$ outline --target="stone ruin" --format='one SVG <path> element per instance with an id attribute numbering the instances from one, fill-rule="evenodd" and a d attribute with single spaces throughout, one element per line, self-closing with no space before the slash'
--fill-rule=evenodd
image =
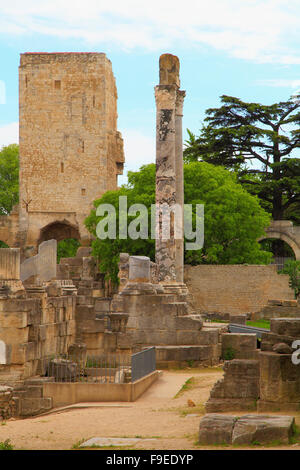
<path id="1" fill-rule="evenodd" d="M 61 259 L 60 264 L 56 266 L 56 240 L 47 241 L 39 245 L 38 254 L 20 263 L 20 249 L 0 249 L 0 418 L 6 419 L 13 415 L 23 417 L 41 413 L 52 408 L 52 398 L 43 396 L 43 383 L 48 379 L 45 375 L 45 364 L 49 357 L 63 354 L 84 356 L 115 352 L 132 353 L 155 345 L 158 368 L 186 364 L 211 366 L 219 363 L 221 358 L 226 358 L 226 351 L 230 348 L 236 351 L 235 359 L 225 362 L 223 379 L 215 384 L 205 408 L 208 413 L 248 410 L 268 411 L 297 410 L 300 402 L 299 370 L 291 361 L 291 345 L 300 333 L 300 319 L 271 319 L 271 332 L 263 334 L 260 351 L 257 347 L 255 335 L 227 333 L 227 326 L 203 323 L 183 278 L 183 230 L 180 238 L 175 238 L 173 224 L 170 240 L 164 240 L 159 212 L 156 221 L 156 263 L 146 257 L 121 254 L 119 268 L 119 291 L 112 293 L 104 278 L 97 270 L 96 261 L 91 255 L 91 247 L 81 247 L 74 258 Z M 179 89 L 179 60 L 174 56 L 165 53 L 160 59 L 160 83 L 155 89 L 157 111 L 156 204 L 175 205 L 183 206 L 182 109 L 185 92 Z M 229 425 L 233 431 L 234 416 Z M 245 321 L 237 314 L 236 321 Z"/>
<path id="2" fill-rule="evenodd" d="M 241 358 L 226 361 L 224 367 L 224 377 L 216 383 L 211 391 L 210 397 L 206 405 L 206 412 L 211 413 L 228 411 L 251 410 L 262 412 L 267 411 L 298 411 L 300 402 L 300 367 L 292 361 L 292 355 L 295 351 L 292 347 L 294 341 L 300 339 L 300 318 L 273 318 L 271 322 L 270 331 L 262 334 L 260 349 L 256 349 L 256 334 L 225 334 L 222 338 L 223 347 L 234 346 L 238 352 Z"/>
<path id="3" fill-rule="evenodd" d="M 109 297 L 103 275 L 97 273 L 96 264 L 89 247 L 80 247 L 76 257 L 64 259 L 56 267 L 56 240 L 46 241 L 39 246 L 38 254 L 20 263 L 20 249 L 0 249 L 0 363 L 0 383 L 12 387 L 16 405 L 16 415 L 25 416 L 51 406 L 51 398 L 41 396 L 41 377 L 45 372 L 45 361 L 48 357 L 82 350 L 91 355 L 114 352 L 129 353 L 139 351 L 149 346 L 157 346 L 157 361 L 159 365 L 178 364 L 188 361 L 208 365 L 217 364 L 221 355 L 220 328 L 203 328 L 203 322 L 192 306 L 192 300 L 183 281 L 183 231 L 180 239 L 174 239 L 174 231 L 171 226 L 172 239 L 167 242 L 159 231 L 160 224 L 157 219 L 156 263 L 152 263 L 149 258 L 122 254 L 120 262 L 120 291 Z M 167 53 L 160 58 L 160 84 L 155 88 L 157 109 L 157 204 L 183 204 L 182 122 L 182 106 L 185 93 L 179 89 L 179 60 Z"/>

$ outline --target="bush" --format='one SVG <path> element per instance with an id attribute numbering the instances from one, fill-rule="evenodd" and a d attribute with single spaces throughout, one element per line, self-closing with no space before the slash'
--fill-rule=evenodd
<path id="1" fill-rule="evenodd" d="M 288 274 L 290 278 L 289 283 L 290 287 L 294 290 L 295 298 L 297 298 L 300 292 L 300 261 L 292 260 L 288 260 L 285 264 L 283 269 L 279 272 L 283 274 Z"/>
<path id="2" fill-rule="evenodd" d="M 232 347 L 228 347 L 225 351 L 224 358 L 226 360 L 231 360 L 235 358 L 235 351 Z"/>

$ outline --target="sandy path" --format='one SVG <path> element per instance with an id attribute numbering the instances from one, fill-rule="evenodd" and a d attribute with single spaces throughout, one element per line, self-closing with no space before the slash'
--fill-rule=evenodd
<path id="1" fill-rule="evenodd" d="M 221 370 L 214 369 L 190 370 L 180 371 L 164 371 L 156 383 L 134 403 L 106 403 L 80 404 L 81 408 L 71 409 L 39 417 L 22 420 L 8 420 L 5 425 L 0 425 L 0 442 L 9 439 L 17 449 L 39 449 L 66 450 L 71 448 L 80 441 L 95 437 L 138 437 L 156 439 L 149 441 L 145 440 L 138 443 L 132 448 L 139 449 L 180 449 L 184 450 L 199 449 L 196 442 L 200 418 L 203 413 L 203 404 L 208 398 L 211 387 L 223 374 Z M 188 379 L 193 376 L 197 382 L 193 389 L 187 390 L 177 398 L 173 398 Z M 186 405 L 188 399 L 193 400 L 197 407 L 191 409 Z"/>
<path id="2" fill-rule="evenodd" d="M 191 399 L 197 404 L 207 400 L 211 386 L 222 374 L 220 370 L 212 371 L 202 371 L 164 371 L 155 384 L 134 403 L 102 403 L 92 404 L 87 408 L 75 409 L 39 417 L 22 420 L 8 420 L 5 425 L 0 425 L 0 442 L 8 439 L 19 449 L 71 449 L 73 445 L 82 439 L 86 440 L 92 437 L 138 437 L 149 438 L 158 437 L 156 441 L 145 442 L 137 444 L 139 448 L 175 449 L 179 448 L 188 449 L 193 447 L 199 423 L 199 416 L 185 418 L 180 411 L 185 408 L 188 412 L 193 412 L 193 408 L 186 407 L 187 399 Z M 173 398 L 190 376 L 201 376 L 201 387 L 186 392 L 178 398 Z"/>

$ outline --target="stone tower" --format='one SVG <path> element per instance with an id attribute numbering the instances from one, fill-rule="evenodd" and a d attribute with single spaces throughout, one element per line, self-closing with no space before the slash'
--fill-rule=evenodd
<path id="1" fill-rule="evenodd" d="M 105 191 L 117 189 L 117 175 L 122 174 L 124 161 L 123 142 L 121 135 L 117 130 L 117 91 L 111 63 L 104 53 L 26 53 L 21 55 L 19 71 L 20 119 L 20 188 L 19 245 L 36 247 L 40 243 L 51 238 L 59 240 L 67 238 L 78 238 L 83 244 L 91 238 L 84 226 L 84 219 L 90 212 L 93 201 L 101 196 Z"/>

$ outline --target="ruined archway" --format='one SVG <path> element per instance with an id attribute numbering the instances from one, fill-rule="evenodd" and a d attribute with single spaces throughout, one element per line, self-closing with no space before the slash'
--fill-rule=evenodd
<path id="1" fill-rule="evenodd" d="M 54 239 L 58 242 L 67 239 L 73 239 L 80 240 L 80 235 L 79 231 L 77 227 L 67 222 L 61 222 L 57 221 L 49 224 L 40 230 L 40 237 L 38 241 L 38 244 L 48 240 Z"/>
<path id="2" fill-rule="evenodd" d="M 281 240 L 289 246 L 293 252 L 296 260 L 300 260 L 300 226 L 294 226 L 292 222 L 283 220 L 279 220 L 277 221 L 272 221 L 269 227 L 265 231 L 265 236 L 261 237 L 258 241 L 261 241 L 267 239 L 276 239 Z"/>
<path id="3" fill-rule="evenodd" d="M 259 242 L 263 250 L 273 253 L 273 257 L 270 263 L 276 265 L 278 270 L 282 270 L 284 267 L 286 262 L 290 260 L 296 260 L 296 255 L 293 249 L 290 244 L 285 241 L 281 238 L 264 238 Z"/>

